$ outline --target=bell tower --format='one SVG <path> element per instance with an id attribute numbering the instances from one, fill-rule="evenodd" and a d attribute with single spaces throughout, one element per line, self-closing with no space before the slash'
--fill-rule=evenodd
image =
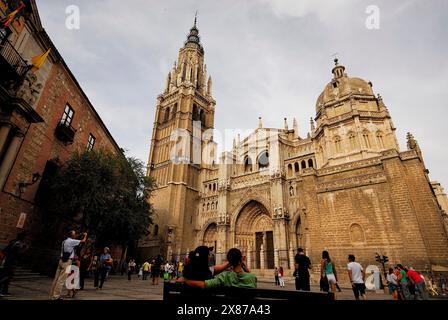
<path id="1" fill-rule="evenodd" d="M 200 171 L 207 162 L 202 156 L 209 145 L 214 145 L 212 133 L 214 122 L 215 101 L 212 96 L 212 82 L 211 77 L 207 75 L 206 66 L 204 62 L 204 50 L 200 40 L 199 31 L 197 27 L 197 17 L 189 33 L 183 47 L 179 51 L 178 58 L 167 75 L 164 90 L 157 98 L 155 117 L 147 169 L 148 176 L 154 178 L 157 184 L 157 188 L 151 201 L 155 209 L 154 224 L 151 228 L 149 236 L 140 243 L 141 252 L 148 256 L 155 256 L 160 252 L 165 258 L 170 259 L 172 254 L 184 253 L 189 249 L 193 249 L 194 239 L 194 233 L 193 218 L 197 211 L 197 200 L 199 196 Z"/>

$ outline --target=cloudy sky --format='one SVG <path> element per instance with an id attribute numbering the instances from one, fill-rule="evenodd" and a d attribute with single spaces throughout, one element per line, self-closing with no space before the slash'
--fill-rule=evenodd
<path id="1" fill-rule="evenodd" d="M 147 162 L 157 95 L 162 92 L 165 79 L 193 23 L 194 13 L 198 9 L 198 26 L 205 51 L 207 68 L 213 79 L 213 89 L 216 102 L 215 127 L 219 130 L 234 128 L 244 129 L 256 127 L 260 115 L 265 127 L 283 127 L 283 117 L 298 119 L 302 137 L 309 131 L 309 118 L 315 115 L 315 101 L 324 87 L 331 80 L 332 55 L 337 53 L 349 76 L 357 76 L 373 82 L 375 92 L 381 94 L 393 118 L 402 150 L 406 149 L 405 134 L 410 130 L 420 143 L 432 179 L 440 181 L 448 188 L 448 167 L 445 163 L 448 153 L 446 145 L 448 108 L 448 23 L 446 19 L 448 0 L 405 0 L 397 1 L 375 0 L 253 0 L 249 1 L 235 0 L 47 0 L 38 2 L 42 23 L 118 143 L 131 154 Z M 80 30 L 70 30 L 65 27 L 66 9 L 68 5 L 77 5 L 80 10 Z M 375 5 L 380 11 L 379 29 L 366 28 L 367 10 L 368 5 Z M 222 145 L 231 145 L 231 141 L 217 141 Z"/>

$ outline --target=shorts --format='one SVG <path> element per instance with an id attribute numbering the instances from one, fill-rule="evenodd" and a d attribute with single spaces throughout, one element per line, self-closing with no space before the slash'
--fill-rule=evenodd
<path id="1" fill-rule="evenodd" d="M 397 292 L 399 291 L 399 286 L 394 284 L 389 284 L 389 290 L 390 294 L 393 294 L 394 291 L 398 291 Z"/>
<path id="2" fill-rule="evenodd" d="M 355 297 L 359 297 L 359 295 L 365 295 L 365 290 L 366 288 L 364 283 L 354 283 L 353 282 L 352 287 Z"/>
<path id="3" fill-rule="evenodd" d="M 332 273 L 330 274 L 326 274 L 327 279 L 329 284 L 331 285 L 332 284 L 336 284 L 337 282 L 334 274 Z"/>

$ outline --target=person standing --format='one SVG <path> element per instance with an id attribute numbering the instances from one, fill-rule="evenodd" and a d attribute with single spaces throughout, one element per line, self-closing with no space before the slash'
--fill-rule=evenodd
<path id="1" fill-rule="evenodd" d="M 310 259 L 305 254 L 303 248 L 298 248 L 297 253 L 295 257 L 296 282 L 296 290 L 310 291 L 310 278 L 309 269 L 312 268 Z"/>
<path id="2" fill-rule="evenodd" d="M 402 292 L 406 300 L 410 300 L 411 299 L 411 295 L 409 289 L 409 283 L 408 278 L 406 272 L 408 271 L 400 264 L 398 264 L 397 267 L 399 271 L 398 279 L 402 290 Z"/>
<path id="3" fill-rule="evenodd" d="M 349 277 L 356 300 L 359 300 L 359 296 L 362 296 L 363 300 L 367 300 L 365 289 L 365 273 L 361 265 L 357 262 L 355 262 L 355 256 L 351 254 L 347 257 L 349 262 L 347 266 L 348 268 L 348 273 Z"/>
<path id="4" fill-rule="evenodd" d="M 415 299 L 419 299 L 428 300 L 429 298 L 428 293 L 426 289 L 426 286 L 425 281 L 420 274 L 418 274 L 415 270 L 409 269 L 406 274 L 411 283 L 415 285 Z"/>
<path id="5" fill-rule="evenodd" d="M 446 278 L 443 274 L 439 274 L 439 284 L 441 291 L 442 295 L 446 295 L 445 290 L 446 292 Z"/>
<path id="6" fill-rule="evenodd" d="M 161 255 L 159 254 L 156 259 L 153 260 L 151 264 L 151 271 L 152 285 L 157 285 L 159 284 L 159 280 L 161 267 L 163 261 Z"/>
<path id="7" fill-rule="evenodd" d="M 275 285 L 278 286 L 279 286 L 279 280 L 278 273 L 278 269 L 276 266 L 274 272 L 275 281 Z"/>
<path id="8" fill-rule="evenodd" d="M 80 261 L 79 280 L 79 286 L 80 286 L 79 290 L 84 290 L 84 282 L 86 277 L 88 276 L 89 268 L 92 258 L 92 253 L 90 248 L 87 248 L 85 252 L 81 257 Z"/>
<path id="9" fill-rule="evenodd" d="M 331 292 L 332 291 L 334 295 L 334 299 L 336 300 L 336 292 L 337 274 L 335 266 L 329 255 L 328 251 L 323 251 L 322 253 L 321 268 L 321 279 L 326 279 L 326 281 L 331 288 Z"/>
<path id="10" fill-rule="evenodd" d="M 278 272 L 279 284 L 281 288 L 284 288 L 285 284 L 284 279 L 284 271 L 281 265 L 278 270 Z"/>
<path id="11" fill-rule="evenodd" d="M 147 280 L 148 275 L 150 270 L 150 265 L 148 261 L 145 261 L 142 267 L 143 274 L 142 279 L 143 280 Z"/>
<path id="12" fill-rule="evenodd" d="M 107 247 L 105 247 L 103 253 L 100 257 L 99 262 L 99 274 L 100 280 L 99 284 L 98 289 L 102 290 L 103 285 L 106 278 L 107 274 L 111 269 L 113 264 L 113 260 L 110 254 L 110 249 Z"/>
<path id="13" fill-rule="evenodd" d="M 9 289 L 9 285 L 14 275 L 19 259 L 23 252 L 27 250 L 28 246 L 24 241 L 26 236 L 26 232 L 22 232 L 17 235 L 16 239 L 10 241 L 6 248 L 3 249 L 3 253 L 5 254 L 3 269 L 0 269 L 0 296 L 10 296 Z"/>
<path id="14" fill-rule="evenodd" d="M 93 274 L 94 280 L 94 288 L 96 289 L 98 288 L 99 278 L 99 255 L 95 253 L 92 258 L 89 266 L 88 271 L 90 274 Z"/>
<path id="15" fill-rule="evenodd" d="M 178 273 L 177 277 L 179 278 L 183 276 L 183 273 L 184 265 L 182 261 L 179 261 L 178 264 L 177 268 L 178 272 Z"/>
<path id="16" fill-rule="evenodd" d="M 131 281 L 131 275 L 135 272 L 136 266 L 135 260 L 133 259 L 131 259 L 128 264 L 128 280 Z"/>
<path id="17" fill-rule="evenodd" d="M 74 249 L 81 244 L 86 242 L 87 238 L 87 233 L 82 234 L 84 235 L 83 240 L 76 240 L 77 235 L 75 231 L 73 230 L 69 232 L 67 239 L 64 240 L 61 245 L 61 251 L 57 269 L 55 275 L 55 277 L 50 290 L 49 298 L 53 300 L 58 300 L 62 299 L 61 295 L 63 287 L 65 283 L 67 276 L 66 270 L 68 266 L 72 265 L 72 260 L 74 257 Z"/>

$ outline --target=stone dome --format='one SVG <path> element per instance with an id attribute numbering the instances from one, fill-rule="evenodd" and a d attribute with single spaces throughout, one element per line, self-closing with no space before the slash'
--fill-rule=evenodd
<path id="1" fill-rule="evenodd" d="M 319 111 L 321 107 L 327 104 L 343 98 L 352 94 L 370 96 L 374 96 L 374 94 L 371 83 L 364 80 L 360 78 L 352 77 L 348 77 L 345 72 L 345 66 L 339 66 L 336 58 L 336 67 L 332 70 L 334 77 L 330 83 L 328 83 L 323 91 L 319 96 L 316 103 L 316 112 L 320 112 Z"/>

